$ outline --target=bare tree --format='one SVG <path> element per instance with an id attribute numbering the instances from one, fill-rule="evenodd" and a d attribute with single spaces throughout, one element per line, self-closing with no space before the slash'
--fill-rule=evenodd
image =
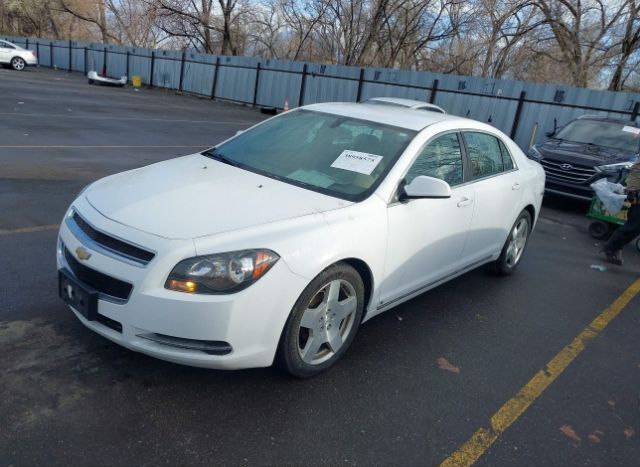
<path id="1" fill-rule="evenodd" d="M 534 0 L 535 4 L 543 14 L 553 37 L 559 47 L 560 55 L 558 62 L 566 64 L 570 71 L 572 78 L 572 84 L 583 87 L 587 86 L 593 70 L 610 56 L 612 48 L 608 38 L 612 29 L 623 15 L 628 1 L 580 0 Z"/>
<path id="2" fill-rule="evenodd" d="M 619 45 L 620 49 L 616 64 L 608 89 L 614 91 L 618 91 L 622 90 L 626 80 L 637 65 L 628 68 L 629 63 L 633 55 L 640 50 L 640 2 L 637 0 L 628 0 L 625 16 L 621 22 L 622 36 L 619 40 Z"/>

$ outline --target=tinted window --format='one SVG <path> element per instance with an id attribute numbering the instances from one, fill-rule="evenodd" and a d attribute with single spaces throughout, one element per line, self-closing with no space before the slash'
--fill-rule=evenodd
<path id="1" fill-rule="evenodd" d="M 267 121 L 208 152 L 213 159 L 219 153 L 242 168 L 323 193 L 352 200 L 364 199 L 382 179 L 415 135 L 414 131 L 342 116 L 306 110 L 296 110 Z"/>
<path id="2" fill-rule="evenodd" d="M 465 132 L 464 137 L 467 145 L 471 168 L 472 175 L 474 179 L 482 178 L 499 173 L 503 171 L 503 161 L 498 139 L 495 137 L 485 133 Z"/>
<path id="3" fill-rule="evenodd" d="M 591 120 L 576 120 L 571 122 L 558 132 L 555 138 L 585 144 L 592 144 L 619 149 L 635 153 L 638 149 L 639 139 L 638 134 L 635 129 L 629 126 L 619 123 Z"/>
<path id="4" fill-rule="evenodd" d="M 514 164 L 511 156 L 508 150 L 504 144 L 500 139 L 499 141 L 500 149 L 501 149 L 504 168 L 505 171 L 513 170 L 514 166 Z"/>
<path id="5" fill-rule="evenodd" d="M 424 175 L 441 179 L 453 186 L 460 184 L 463 180 L 462 153 L 456 133 L 451 133 L 438 137 L 429 143 L 423 148 L 415 162 L 408 172 L 406 178 L 408 184 L 417 176 Z"/>

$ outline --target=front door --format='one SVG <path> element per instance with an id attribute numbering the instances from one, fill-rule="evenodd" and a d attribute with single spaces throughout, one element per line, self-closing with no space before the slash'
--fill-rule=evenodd
<path id="1" fill-rule="evenodd" d="M 406 176 L 407 183 L 420 174 L 442 179 L 448 182 L 452 189 L 452 197 L 448 199 L 414 199 L 407 202 L 392 203 L 388 208 L 388 241 L 385 265 L 385 277 L 381 289 L 381 308 L 429 286 L 455 272 L 464 247 L 474 208 L 474 190 L 470 184 L 464 185 L 464 174 L 461 142 L 457 133 L 447 133 L 435 137 L 424 146 Z"/>

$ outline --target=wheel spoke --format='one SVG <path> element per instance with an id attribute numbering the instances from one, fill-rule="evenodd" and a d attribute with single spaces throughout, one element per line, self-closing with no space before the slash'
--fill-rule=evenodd
<path id="1" fill-rule="evenodd" d="M 311 364 L 315 355 L 316 355 L 320 347 L 323 343 L 322 338 L 321 340 L 317 334 L 313 334 L 308 339 L 304 348 L 301 352 L 301 356 L 304 361 Z"/>
<path id="2" fill-rule="evenodd" d="M 334 280 L 329 284 L 329 288 L 326 301 L 328 304 L 332 305 L 338 302 L 340 289 L 341 284 L 339 280 Z"/>
<path id="3" fill-rule="evenodd" d="M 307 308 L 303 314 L 300 325 L 301 327 L 310 329 L 314 330 L 319 328 L 320 313 L 318 312 L 318 308 L 314 309 Z"/>
<path id="4" fill-rule="evenodd" d="M 338 328 L 333 332 L 328 335 L 328 343 L 332 351 L 335 353 L 339 350 L 343 343 L 343 340 Z"/>
<path id="5" fill-rule="evenodd" d="M 357 305 L 357 300 L 355 296 L 351 296 L 342 301 L 338 302 L 334 304 L 330 307 L 330 314 L 335 312 L 335 322 L 339 323 L 346 318 L 351 314 L 356 311 Z"/>

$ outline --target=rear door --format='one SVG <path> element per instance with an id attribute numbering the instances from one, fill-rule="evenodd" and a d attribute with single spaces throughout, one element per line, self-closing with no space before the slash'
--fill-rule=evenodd
<path id="1" fill-rule="evenodd" d="M 475 204 L 473 216 L 466 243 L 461 259 L 462 267 L 485 261 L 501 250 L 514 221 L 521 210 L 522 186 L 521 175 L 505 145 L 499 138 L 489 133 L 477 131 L 464 131 L 463 136 L 465 144 L 470 174 L 475 195 Z"/>

